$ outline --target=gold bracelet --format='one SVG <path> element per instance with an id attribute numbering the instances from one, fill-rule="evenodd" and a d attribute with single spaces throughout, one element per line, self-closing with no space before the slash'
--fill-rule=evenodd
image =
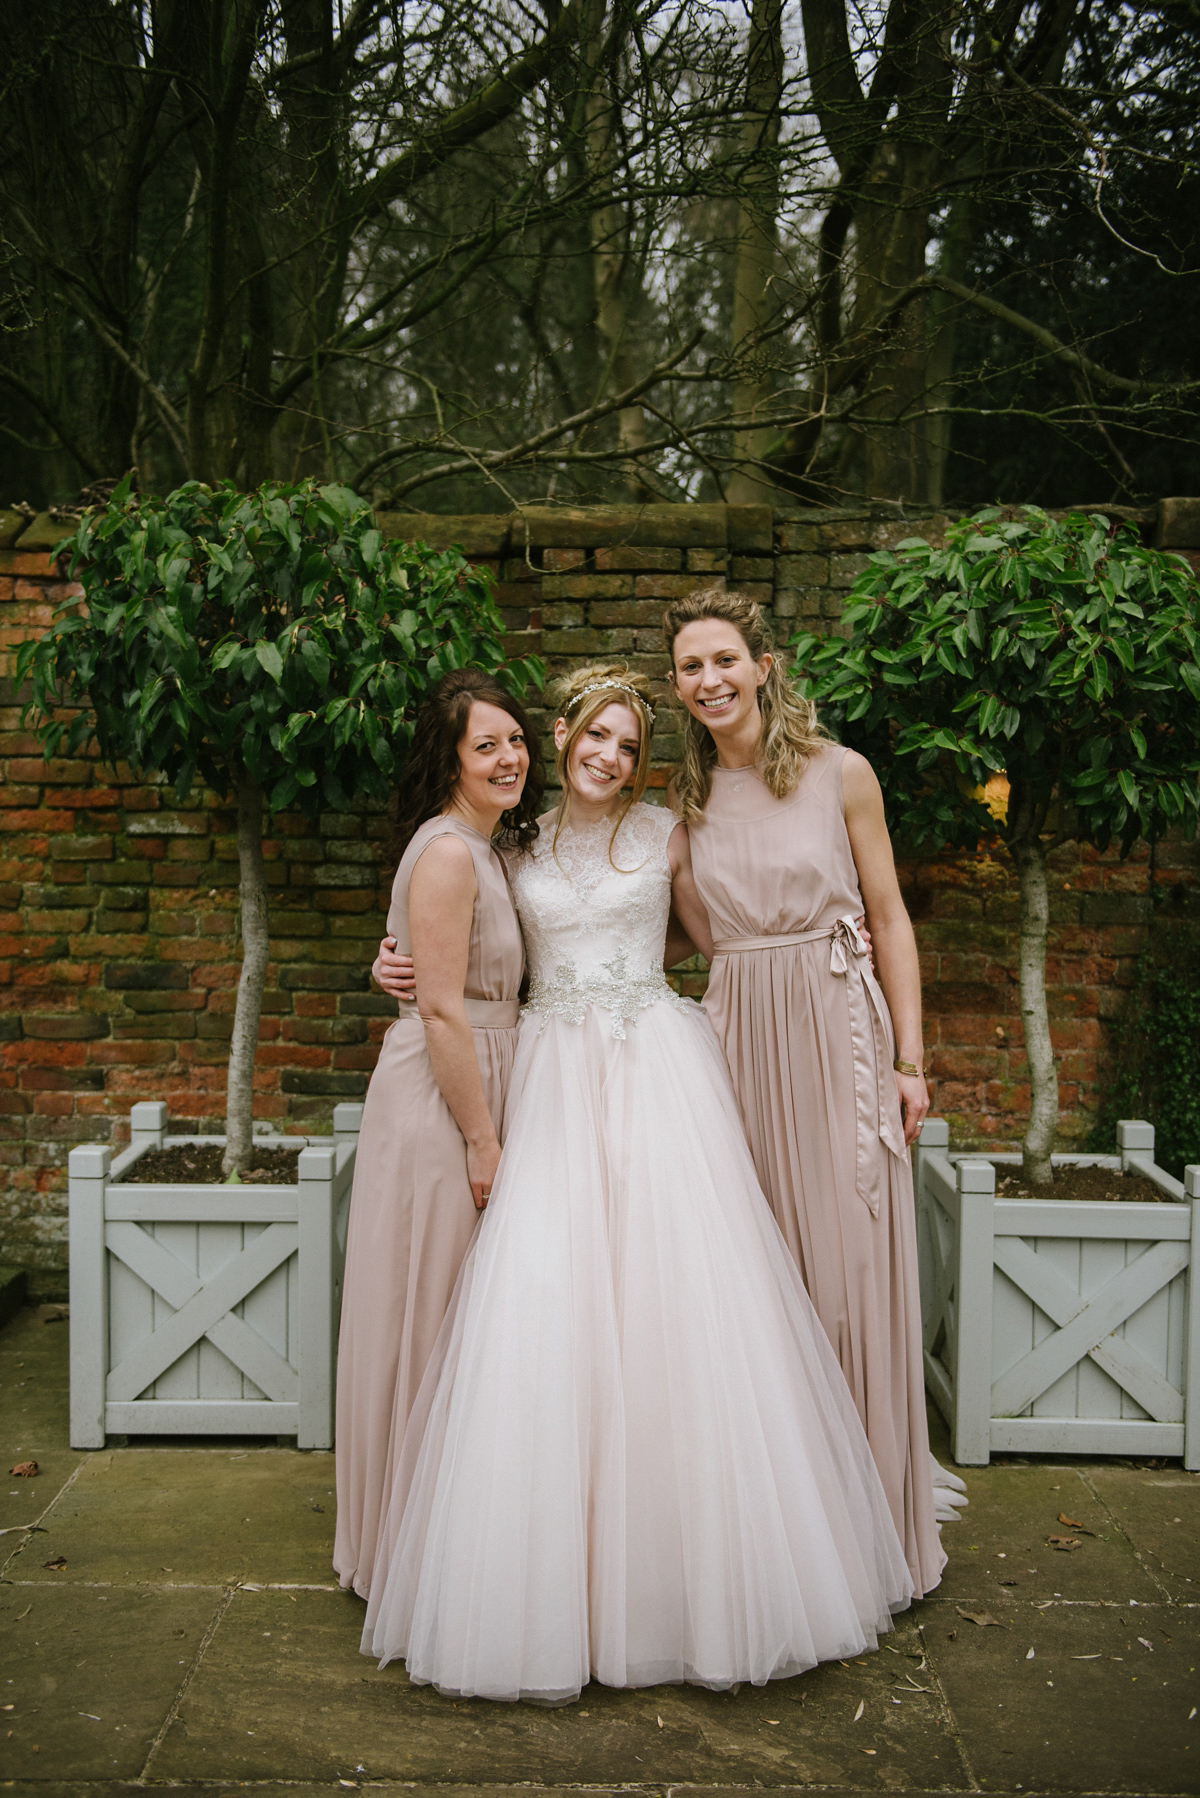
<path id="1" fill-rule="evenodd" d="M 893 1062 L 893 1067 L 896 1072 L 912 1077 L 923 1077 L 923 1069 L 916 1064 L 896 1057 Z"/>

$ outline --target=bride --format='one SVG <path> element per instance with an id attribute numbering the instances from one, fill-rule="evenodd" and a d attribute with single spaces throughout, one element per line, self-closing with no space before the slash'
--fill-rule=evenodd
<path id="1" fill-rule="evenodd" d="M 669 811 L 643 804 L 652 717 L 645 677 L 607 665 L 579 671 L 567 686 L 555 734 L 563 802 L 543 819 L 534 849 L 509 859 L 513 891 L 525 936 L 531 981 L 511 1083 L 506 1140 L 494 1186 L 400 1449 L 362 1641 L 364 1654 L 406 1661 L 410 1678 L 447 1694 L 557 1704 L 574 1700 L 591 1677 L 618 1688 L 687 1680 L 717 1689 L 786 1676 L 869 1649 L 912 1595 L 912 1580 L 852 1397 L 755 1176 L 724 1058 L 702 1009 L 674 995 L 661 970 L 672 897 L 682 925 L 702 948 L 707 926 L 691 882 L 685 831 Z"/>

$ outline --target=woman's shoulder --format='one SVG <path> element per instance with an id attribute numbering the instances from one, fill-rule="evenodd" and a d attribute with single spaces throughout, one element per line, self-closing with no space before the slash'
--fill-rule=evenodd
<path id="1" fill-rule="evenodd" d="M 664 846 L 681 820 L 668 806 L 651 804 L 642 801 L 631 807 L 622 828 L 629 829 L 645 841 Z"/>

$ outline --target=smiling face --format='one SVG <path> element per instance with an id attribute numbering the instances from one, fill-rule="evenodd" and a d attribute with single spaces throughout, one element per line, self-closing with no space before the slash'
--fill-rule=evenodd
<path id="1" fill-rule="evenodd" d="M 460 771 L 453 795 L 456 805 L 483 818 L 495 813 L 495 822 L 501 813 L 519 802 L 531 762 L 523 729 L 506 710 L 489 702 L 477 700 L 471 704 L 467 727 L 457 746 Z"/>
<path id="2" fill-rule="evenodd" d="M 577 734 L 567 753 L 564 778 L 571 794 L 573 811 L 578 815 L 603 812 L 620 801 L 621 791 L 633 782 L 641 745 L 641 724 L 637 713 L 628 705 L 615 700 L 595 713 Z M 570 735 L 569 723 L 560 717 L 555 726 L 555 745 L 560 751 Z"/>
<path id="3" fill-rule="evenodd" d="M 737 627 L 717 618 L 689 622 L 677 633 L 673 646 L 672 683 L 684 707 L 710 730 L 717 741 L 759 730 L 758 691 L 765 681 L 774 659 L 767 653 L 755 661 Z"/>

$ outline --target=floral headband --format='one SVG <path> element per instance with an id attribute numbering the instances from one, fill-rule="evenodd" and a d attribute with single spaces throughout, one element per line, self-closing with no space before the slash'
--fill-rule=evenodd
<path id="1" fill-rule="evenodd" d="M 655 716 L 654 709 L 640 692 L 618 679 L 610 678 L 589 684 L 571 697 L 564 709 L 564 716 L 569 714 L 586 696 L 595 692 L 611 690 L 626 693 L 640 705 L 653 722 Z"/>

